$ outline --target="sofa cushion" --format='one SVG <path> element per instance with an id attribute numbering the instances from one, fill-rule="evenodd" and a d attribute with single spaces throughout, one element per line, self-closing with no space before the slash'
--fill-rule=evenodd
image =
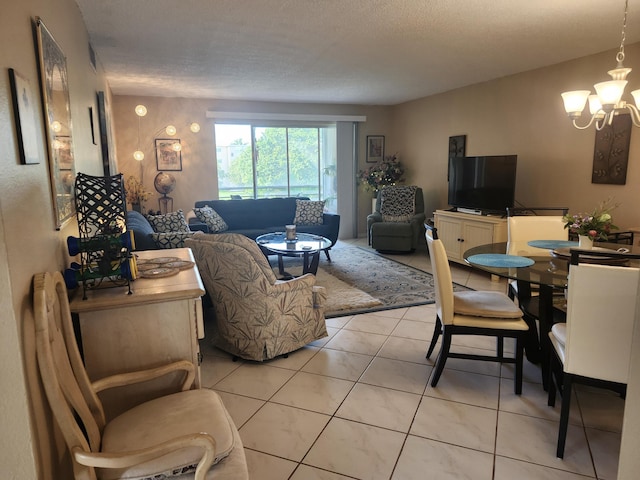
<path id="1" fill-rule="evenodd" d="M 153 229 L 157 233 L 184 232 L 190 232 L 189 226 L 186 220 L 183 210 L 181 210 L 162 215 L 147 215 L 146 217 Z"/>
<path id="2" fill-rule="evenodd" d="M 297 200 L 296 201 L 296 211 L 293 223 L 296 225 L 319 225 L 323 223 L 324 201 Z"/>
<path id="3" fill-rule="evenodd" d="M 185 239 L 195 235 L 204 235 L 204 233 L 200 231 L 195 232 L 174 232 L 152 233 L 151 236 L 155 243 L 157 247 L 161 249 L 182 248 L 184 247 L 184 241 Z"/>
<path id="4" fill-rule="evenodd" d="M 200 208 L 194 208 L 193 210 L 197 218 L 201 221 L 206 224 L 208 228 L 210 233 L 220 233 L 228 230 L 228 226 L 224 219 L 212 208 L 208 206 Z"/>

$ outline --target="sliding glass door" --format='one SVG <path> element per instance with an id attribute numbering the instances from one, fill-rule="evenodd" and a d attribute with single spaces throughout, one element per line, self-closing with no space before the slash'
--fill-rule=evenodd
<path id="1" fill-rule="evenodd" d="M 260 198 L 294 196 L 308 197 L 314 200 L 325 200 L 325 205 L 328 211 L 336 212 L 336 126 L 281 126 L 235 125 L 216 123 L 215 130 L 218 176 L 219 199 L 244 198 Z"/>

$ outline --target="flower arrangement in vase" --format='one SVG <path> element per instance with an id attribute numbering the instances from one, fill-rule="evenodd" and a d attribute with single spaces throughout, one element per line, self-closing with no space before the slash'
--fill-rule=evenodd
<path id="1" fill-rule="evenodd" d="M 141 207 L 150 196 L 151 192 L 147 191 L 141 181 L 140 181 L 134 176 L 129 176 L 125 183 L 126 200 L 130 204 L 132 209 L 139 212 Z"/>
<path id="2" fill-rule="evenodd" d="M 380 188 L 390 185 L 395 185 L 396 183 L 403 182 L 404 168 L 400 162 L 397 153 L 390 156 L 386 156 L 382 161 L 364 170 L 360 170 L 358 176 L 358 183 L 363 186 L 366 191 L 376 194 Z"/>
<path id="3" fill-rule="evenodd" d="M 610 199 L 600 203 L 593 212 L 589 213 L 567 214 L 562 217 L 565 224 L 565 228 L 571 232 L 578 235 L 581 247 L 587 247 L 592 246 L 593 241 L 601 240 L 606 241 L 610 232 L 618 227 L 613 224 L 611 213 L 620 204 L 612 204 Z"/>

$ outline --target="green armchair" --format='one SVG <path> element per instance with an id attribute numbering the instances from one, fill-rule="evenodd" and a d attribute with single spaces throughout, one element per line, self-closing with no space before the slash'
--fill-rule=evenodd
<path id="1" fill-rule="evenodd" d="M 425 217 L 423 193 L 421 187 L 411 186 L 387 186 L 380 190 L 377 197 L 375 211 L 367 217 L 368 242 L 375 250 L 389 252 L 410 252 L 415 250 L 423 235 Z"/>
<path id="2" fill-rule="evenodd" d="M 213 330 L 210 334 L 213 345 L 235 356 L 250 360 L 263 361 L 294 351 L 313 341 L 327 336 L 324 313 L 326 294 L 325 288 L 315 285 L 316 279 L 314 275 L 308 274 L 286 281 L 278 280 L 263 253 L 255 242 L 244 235 L 224 234 L 200 235 L 185 240 L 185 246 L 191 248 L 206 290 L 212 302 L 215 313 Z"/>

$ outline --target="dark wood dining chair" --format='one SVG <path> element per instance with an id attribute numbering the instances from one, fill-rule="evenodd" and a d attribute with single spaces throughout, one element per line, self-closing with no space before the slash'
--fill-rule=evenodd
<path id="1" fill-rule="evenodd" d="M 440 335 L 442 335 L 441 347 L 431 381 L 431 386 L 436 387 L 448 358 L 455 358 L 490 361 L 515 364 L 514 392 L 521 395 L 522 387 L 523 352 L 525 336 L 528 332 L 528 327 L 522 318 L 522 312 L 505 293 L 494 291 L 472 291 L 454 292 L 450 267 L 443 243 L 437 236 L 437 229 L 426 224 L 426 239 L 434 278 L 437 316 L 433 336 L 427 354 L 429 358 Z M 459 353 L 450 351 L 453 335 L 477 335 L 501 338 L 516 338 L 515 357 L 505 357 L 502 351 L 498 351 L 495 356 Z"/>
<path id="2" fill-rule="evenodd" d="M 564 457 L 573 383 L 582 383 L 614 390 L 624 395 L 628 378 L 638 288 L 640 283 L 640 268 L 628 265 L 630 261 L 640 259 L 640 255 L 619 254 L 615 252 L 572 250 L 568 283 L 567 322 L 553 325 L 548 335 L 552 346 L 550 363 L 548 403 L 552 407 L 555 403 L 557 389 L 561 392 L 562 402 L 556 455 L 559 459 Z M 615 264 L 585 263 L 597 261 Z"/>

